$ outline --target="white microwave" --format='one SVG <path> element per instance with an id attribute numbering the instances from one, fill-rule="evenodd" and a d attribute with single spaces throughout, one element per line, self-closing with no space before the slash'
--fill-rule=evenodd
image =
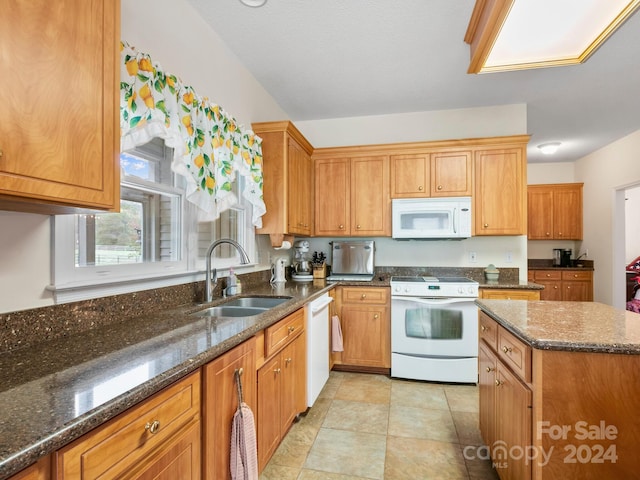
<path id="1" fill-rule="evenodd" d="M 445 198 L 392 199 L 392 237 L 396 239 L 459 239 L 471 237 L 471 197 L 447 197 Z"/>

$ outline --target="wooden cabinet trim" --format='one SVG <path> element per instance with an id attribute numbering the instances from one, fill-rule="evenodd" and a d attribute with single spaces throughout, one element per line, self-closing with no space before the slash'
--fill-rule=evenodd
<path id="1" fill-rule="evenodd" d="M 305 323 L 304 310 L 302 308 L 269 327 L 265 331 L 265 358 L 270 358 L 304 331 Z"/>

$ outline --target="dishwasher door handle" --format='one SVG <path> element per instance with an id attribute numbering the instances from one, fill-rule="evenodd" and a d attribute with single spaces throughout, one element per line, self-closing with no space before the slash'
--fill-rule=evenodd
<path id="1" fill-rule="evenodd" d="M 326 307 L 333 301 L 333 297 L 328 297 L 328 299 L 322 302 L 314 303 L 312 301 L 312 307 L 311 311 L 312 315 L 315 315 Z"/>

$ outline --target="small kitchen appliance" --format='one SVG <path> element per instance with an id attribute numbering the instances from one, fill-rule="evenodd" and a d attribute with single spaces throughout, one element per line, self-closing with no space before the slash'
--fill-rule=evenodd
<path id="1" fill-rule="evenodd" d="M 286 269 L 287 259 L 283 257 L 275 258 L 274 263 L 273 262 L 271 269 L 271 276 L 270 283 L 282 283 L 286 282 L 286 277 L 285 273 Z"/>
<path id="2" fill-rule="evenodd" d="M 552 265 L 555 267 L 560 267 L 562 263 L 562 255 L 563 249 L 553 249 L 553 261 Z"/>
<path id="3" fill-rule="evenodd" d="M 357 281 L 372 281 L 374 273 L 374 257 L 375 245 L 373 240 L 363 240 L 361 241 L 336 241 L 332 242 L 332 252 L 331 275 L 327 277 L 327 281 L 338 281 L 342 280 Z"/>
<path id="4" fill-rule="evenodd" d="M 569 267 L 571 266 L 571 262 L 572 250 L 570 249 L 564 249 L 563 251 L 562 249 L 561 260 L 561 266 L 564 267 Z"/>
<path id="5" fill-rule="evenodd" d="M 295 281 L 311 281 L 313 280 L 311 259 L 309 253 L 310 245 L 308 240 L 299 240 L 294 243 L 294 255 L 293 270 L 291 278 Z"/>
<path id="6" fill-rule="evenodd" d="M 478 383 L 478 318 L 477 307 L 474 302 L 478 295 L 479 283 L 465 277 L 448 277 L 392 276 L 390 281 L 391 291 L 391 377 L 433 381 L 463 383 Z"/>
<path id="7" fill-rule="evenodd" d="M 471 236 L 471 197 L 444 197 L 440 198 L 424 198 L 392 199 L 392 238 L 397 239 L 463 239 Z"/>

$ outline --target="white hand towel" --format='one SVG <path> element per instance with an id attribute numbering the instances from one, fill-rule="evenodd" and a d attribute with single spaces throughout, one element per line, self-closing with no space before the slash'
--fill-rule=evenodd
<path id="1" fill-rule="evenodd" d="M 343 352 L 343 338 L 340 321 L 338 315 L 333 315 L 332 318 L 331 338 L 332 340 L 332 352 Z"/>

